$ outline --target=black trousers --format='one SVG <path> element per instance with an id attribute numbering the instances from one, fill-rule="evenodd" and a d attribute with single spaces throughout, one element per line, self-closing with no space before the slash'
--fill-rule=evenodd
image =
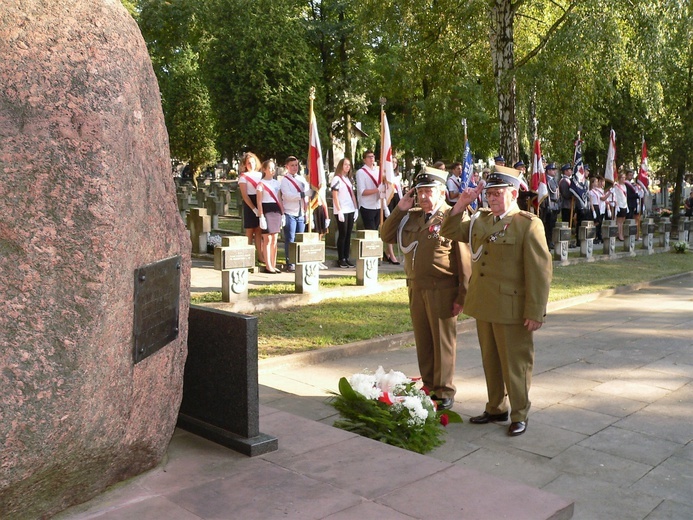
<path id="1" fill-rule="evenodd" d="M 553 244 L 553 230 L 557 221 L 558 215 L 558 210 L 553 210 L 546 208 L 542 208 L 541 219 L 544 225 L 546 239 L 547 241 L 547 245 Z"/>
<path id="2" fill-rule="evenodd" d="M 338 253 L 338 260 L 347 260 L 350 256 L 350 243 L 354 222 L 354 212 L 349 213 L 344 213 L 344 222 L 337 220 L 338 235 L 336 241 L 336 245 Z"/>

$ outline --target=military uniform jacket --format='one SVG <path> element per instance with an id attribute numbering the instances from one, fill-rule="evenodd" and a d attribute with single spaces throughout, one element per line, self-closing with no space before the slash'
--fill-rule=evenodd
<path id="1" fill-rule="evenodd" d="M 458 287 L 457 303 L 464 306 L 471 272 L 471 260 L 468 246 L 443 237 L 439 233 L 440 227 L 445 216 L 452 209 L 445 204 L 427 220 L 420 208 L 413 208 L 407 212 L 403 212 L 396 206 L 381 228 L 381 239 L 388 244 L 398 242 L 405 255 L 405 270 L 408 285 L 426 289 Z"/>
<path id="2" fill-rule="evenodd" d="M 453 240 L 471 243 L 472 273 L 464 309 L 464 313 L 482 321 L 504 324 L 521 324 L 526 319 L 544 322 L 552 273 L 552 261 L 546 242 L 543 224 L 537 216 L 514 208 L 497 223 L 493 223 L 493 215 L 489 209 L 483 207 L 470 219 L 459 214 L 446 217 L 440 230 L 441 235 Z"/>

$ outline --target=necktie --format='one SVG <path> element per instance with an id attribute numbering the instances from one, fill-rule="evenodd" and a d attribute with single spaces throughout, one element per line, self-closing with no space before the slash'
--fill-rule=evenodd
<path id="1" fill-rule="evenodd" d="M 432 214 L 433 213 L 426 213 L 426 215 L 425 219 L 428 220 L 431 218 Z"/>

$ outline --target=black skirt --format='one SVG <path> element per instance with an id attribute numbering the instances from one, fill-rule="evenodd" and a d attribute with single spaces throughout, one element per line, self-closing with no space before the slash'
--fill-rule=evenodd
<path id="1" fill-rule="evenodd" d="M 259 227 L 259 218 L 255 214 L 251 208 L 243 200 L 243 215 L 244 229 L 253 229 Z M 255 206 L 257 201 L 257 196 L 254 194 L 248 196 Z"/>

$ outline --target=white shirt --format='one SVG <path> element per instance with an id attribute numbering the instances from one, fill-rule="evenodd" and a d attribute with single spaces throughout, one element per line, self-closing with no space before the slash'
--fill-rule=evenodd
<path id="1" fill-rule="evenodd" d="M 249 171 L 245 172 L 239 177 L 238 184 L 246 184 L 246 193 L 249 195 L 256 195 L 257 191 L 255 186 L 262 178 L 263 174 L 259 171 Z M 253 182 L 248 182 L 247 177 L 249 177 Z"/>
<path id="2" fill-rule="evenodd" d="M 605 214 L 606 202 L 601 197 L 605 194 L 601 188 L 594 188 L 590 190 L 591 203 L 599 208 L 600 214 Z"/>
<path id="3" fill-rule="evenodd" d="M 461 183 L 461 177 L 454 176 L 456 175 L 452 175 L 447 179 L 446 186 L 448 195 L 454 193 L 455 194 L 459 194 Z M 452 199 L 448 196 L 448 200 L 456 200 Z"/>
<path id="4" fill-rule="evenodd" d="M 376 210 L 381 208 L 379 192 L 369 195 L 362 195 L 363 191 L 378 188 L 377 180 L 378 181 L 379 172 L 376 168 L 370 169 L 365 165 L 356 172 L 357 195 L 359 206 L 367 209 Z"/>
<path id="5" fill-rule="evenodd" d="M 339 203 L 339 207 L 343 214 L 356 212 L 356 210 L 352 197 L 353 191 L 353 187 L 349 178 L 336 175 L 332 179 L 331 184 L 331 188 L 333 199 L 337 198 Z"/>
<path id="6" fill-rule="evenodd" d="M 616 183 L 613 187 L 612 191 L 613 191 L 617 207 L 620 209 L 628 209 L 627 198 L 627 189 L 625 184 L 623 185 Z"/>
<path id="7" fill-rule="evenodd" d="M 287 172 L 280 184 L 280 191 L 285 214 L 293 216 L 299 216 L 299 208 L 301 215 L 305 215 L 305 204 L 301 207 L 301 192 L 303 192 L 303 200 L 307 202 L 307 195 L 309 188 L 308 183 L 298 174 L 293 176 Z M 294 184 L 298 185 L 299 190 Z"/>
<path id="8" fill-rule="evenodd" d="M 276 203 L 279 198 L 280 186 L 280 181 L 273 179 L 264 179 L 260 182 L 263 184 L 263 192 L 262 203 Z M 270 189 L 273 192 L 277 200 L 269 193 Z"/>

